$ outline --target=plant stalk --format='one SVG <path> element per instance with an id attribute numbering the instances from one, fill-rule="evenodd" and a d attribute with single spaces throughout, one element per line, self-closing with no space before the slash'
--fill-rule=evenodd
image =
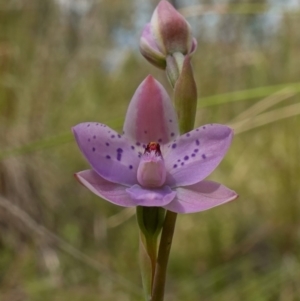
<path id="1" fill-rule="evenodd" d="M 164 297 L 165 284 L 166 280 L 166 274 L 169 256 L 175 227 L 177 215 L 178 214 L 167 210 L 165 218 L 162 232 L 160 242 L 157 260 L 156 268 L 154 278 L 151 301 L 163 301 Z"/>

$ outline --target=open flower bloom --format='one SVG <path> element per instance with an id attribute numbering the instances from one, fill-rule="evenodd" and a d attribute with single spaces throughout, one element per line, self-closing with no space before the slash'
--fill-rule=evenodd
<path id="1" fill-rule="evenodd" d="M 140 50 L 143 56 L 151 63 L 160 68 L 164 69 L 166 65 L 166 56 L 171 55 L 176 52 L 180 52 L 184 55 L 192 54 L 197 48 L 197 43 L 196 39 L 192 37 L 191 29 L 190 26 L 183 16 L 179 13 L 176 10 L 168 1 L 163 0 L 160 1 L 153 14 L 150 22 L 144 27 L 140 41 Z"/>
<path id="2" fill-rule="evenodd" d="M 81 151 L 93 169 L 79 172 L 75 176 L 83 185 L 97 195 L 110 202 L 124 207 L 137 206 L 158 206 L 179 213 L 188 213 L 202 211 L 223 204 L 236 198 L 237 194 L 233 191 L 218 183 L 204 180 L 218 165 L 229 148 L 233 135 L 232 130 L 226 126 L 215 124 L 204 125 L 179 137 L 179 133 L 177 117 L 169 96 L 160 83 L 149 75 L 137 89 L 129 105 L 123 129 L 122 135 L 103 124 L 94 122 L 81 123 L 73 128 L 74 135 Z"/>

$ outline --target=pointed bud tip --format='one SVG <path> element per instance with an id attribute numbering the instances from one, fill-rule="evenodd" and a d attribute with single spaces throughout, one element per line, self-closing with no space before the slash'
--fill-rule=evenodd
<path id="1" fill-rule="evenodd" d="M 145 88 L 145 87 L 150 90 L 152 91 L 153 89 L 153 94 L 155 90 L 160 91 L 162 88 L 161 84 L 151 75 L 149 74 L 143 81 L 140 85 L 140 87 Z M 149 91 L 148 93 L 150 93 Z"/>
<path id="2" fill-rule="evenodd" d="M 170 5 L 172 4 L 168 2 L 170 1 L 162 0 L 158 3 L 157 8 L 169 8 L 174 9 L 173 5 Z"/>
<path id="3" fill-rule="evenodd" d="M 183 16 L 177 12 L 177 11 L 171 3 L 165 0 L 161 0 L 158 4 L 156 8 L 157 10 L 164 11 L 172 11 L 172 13 L 176 12 L 174 13 L 181 15 L 179 16 Z"/>
<path id="4" fill-rule="evenodd" d="M 144 80 L 143 82 L 151 82 L 156 81 L 154 77 L 150 74 L 148 75 L 147 76 Z"/>

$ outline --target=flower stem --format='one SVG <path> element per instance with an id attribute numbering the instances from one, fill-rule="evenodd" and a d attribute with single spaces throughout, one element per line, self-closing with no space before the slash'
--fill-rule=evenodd
<path id="1" fill-rule="evenodd" d="M 157 255 L 156 246 L 157 246 L 156 239 L 152 240 L 151 239 L 152 243 L 150 243 L 149 239 L 147 240 L 142 232 L 140 231 L 139 254 L 140 265 L 144 292 L 145 298 L 146 301 L 150 301 L 151 300 L 151 296 L 153 280 L 155 271 L 156 259 L 156 253 Z"/>
<path id="2" fill-rule="evenodd" d="M 167 211 L 164 222 L 159 248 L 155 273 L 152 292 L 152 297 L 151 301 L 163 301 L 164 297 L 164 293 L 166 277 L 166 273 L 168 262 L 172 241 L 176 222 L 177 214 L 171 211 Z"/>

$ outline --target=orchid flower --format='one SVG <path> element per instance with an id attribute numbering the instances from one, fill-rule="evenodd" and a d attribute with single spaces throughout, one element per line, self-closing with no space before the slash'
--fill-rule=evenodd
<path id="1" fill-rule="evenodd" d="M 218 165 L 226 153 L 232 141 L 233 131 L 227 126 L 216 124 L 204 125 L 181 136 L 179 135 L 178 122 L 175 110 L 167 93 L 161 84 L 149 75 L 140 85 L 136 91 L 129 105 L 123 129 L 123 134 L 121 135 L 104 124 L 93 122 L 87 122 L 74 126 L 73 132 L 80 149 L 92 168 L 75 174 L 76 178 L 88 189 L 100 197 L 114 204 L 125 207 L 137 206 L 154 207 L 161 207 L 177 213 L 190 213 L 206 210 L 230 201 L 238 197 L 235 192 L 218 183 L 204 180 Z"/>
<path id="2" fill-rule="evenodd" d="M 175 53 L 181 53 L 184 55 L 191 55 L 197 49 L 197 41 L 192 35 L 190 26 L 183 16 L 179 13 L 176 10 L 168 1 L 163 0 L 160 1 L 153 14 L 150 23 L 147 23 L 143 30 L 140 42 L 140 50 L 143 56 L 151 63 L 160 68 L 165 69 L 166 65 L 166 57 Z"/>

